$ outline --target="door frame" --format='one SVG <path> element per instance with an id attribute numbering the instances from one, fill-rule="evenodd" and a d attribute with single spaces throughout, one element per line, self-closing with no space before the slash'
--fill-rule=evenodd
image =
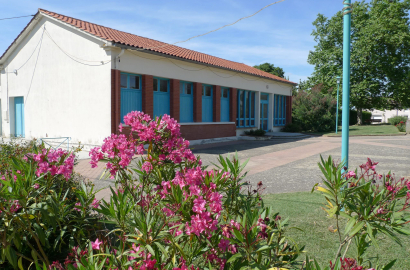
<path id="1" fill-rule="evenodd" d="M 267 122 L 265 131 L 268 131 L 269 127 L 269 94 L 267 93 L 261 93 L 260 96 L 260 119 L 259 128 L 262 129 L 263 121 L 266 120 Z M 263 106 L 267 106 L 267 113 L 266 118 L 261 116 L 263 115 L 263 113 Z M 262 97 L 263 96 L 267 96 L 267 100 L 263 100 Z"/>

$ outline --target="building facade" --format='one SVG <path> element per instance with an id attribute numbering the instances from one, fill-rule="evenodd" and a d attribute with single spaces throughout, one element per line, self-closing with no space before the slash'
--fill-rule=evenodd
<path id="1" fill-rule="evenodd" d="M 189 140 L 205 139 L 238 136 L 247 130 L 261 128 L 267 131 L 277 131 L 291 120 L 291 96 L 294 83 L 246 65 L 226 60 L 87 22 L 44 10 L 40 10 L 0 59 L 0 103 L 1 135 L 5 137 L 15 136 L 28 138 L 61 137 L 71 137 L 72 141 L 88 145 L 100 145 L 105 137 L 116 131 L 124 115 L 131 111 L 140 110 L 154 117 L 169 114 L 181 124 L 182 135 Z"/>

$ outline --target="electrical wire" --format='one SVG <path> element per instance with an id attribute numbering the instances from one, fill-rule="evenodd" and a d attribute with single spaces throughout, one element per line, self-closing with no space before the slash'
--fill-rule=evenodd
<path id="1" fill-rule="evenodd" d="M 32 76 L 28 90 L 25 100 L 26 105 L 27 104 L 28 98 L 30 92 L 34 77 L 38 61 L 41 49 L 41 47 L 43 39 L 43 34 L 40 41 L 40 45 L 39 48 L 38 53 L 34 67 Z M 43 33 L 44 34 L 45 29 L 45 25 L 44 24 Z"/>
<path id="2" fill-rule="evenodd" d="M 67 52 L 60 46 L 59 46 L 51 36 L 49 32 L 48 32 L 46 28 L 45 31 L 46 34 L 55 45 L 67 56 L 74 61 L 81 64 L 89 66 L 101 66 L 109 63 L 113 60 L 100 61 L 96 60 L 90 60 L 82 59 L 71 54 Z M 90 64 L 84 63 L 81 61 L 88 62 L 98 62 L 101 64 Z"/>
<path id="3" fill-rule="evenodd" d="M 242 20 L 250 18 L 254 16 L 262 11 L 267 8 L 271 6 L 285 1 L 286 0 L 280 0 L 269 4 L 250 15 L 243 17 L 239 19 L 232 23 L 228 24 L 202 34 L 197 35 L 184 40 L 178 41 L 170 44 L 166 44 L 158 46 L 143 48 L 139 48 L 135 50 L 150 50 L 158 48 L 166 47 L 167 46 L 174 45 L 187 42 L 195 38 L 201 37 L 220 30 L 227 27 L 231 26 L 241 21 Z"/>
<path id="4" fill-rule="evenodd" d="M 36 15 L 27 15 L 25 16 L 14 17 L 6 18 L 0 18 L 0 20 L 4 20 L 15 19 L 19 18 L 28 17 L 32 16 L 32 17 Z"/>
<path id="5" fill-rule="evenodd" d="M 211 67 L 207 66 L 203 67 L 204 68 L 194 70 L 190 69 L 184 68 L 177 64 L 171 59 L 167 57 L 162 57 L 154 59 L 153 58 L 145 57 L 141 56 L 140 54 L 136 54 L 134 49 L 129 49 L 130 52 L 134 55 L 138 57 L 146 59 L 155 61 L 160 60 L 167 60 L 173 64 L 174 65 L 184 70 L 189 71 L 200 71 L 206 69 L 207 69 L 217 76 L 225 79 L 230 78 L 237 76 L 247 81 L 261 81 L 265 83 L 273 83 L 277 85 L 280 89 L 284 89 L 288 90 L 288 88 L 282 87 L 278 82 L 261 78 L 253 79 L 248 79 L 245 77 L 241 76 L 241 73 L 237 72 L 236 71 L 233 75 L 227 76 L 222 76 L 219 74 L 213 71 Z"/>
<path id="6" fill-rule="evenodd" d="M 44 27 L 43 30 L 43 31 L 39 41 L 33 51 L 30 56 L 20 67 L 16 69 L 17 71 L 21 69 L 31 58 L 36 50 L 40 43 L 42 42 L 45 29 Z"/>

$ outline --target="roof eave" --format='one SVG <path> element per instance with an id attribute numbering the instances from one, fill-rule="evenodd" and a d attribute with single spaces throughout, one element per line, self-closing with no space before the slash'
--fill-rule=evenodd
<path id="1" fill-rule="evenodd" d="M 270 80 L 281 83 L 285 84 L 289 84 L 293 86 L 295 86 L 298 84 L 289 81 L 287 82 L 281 80 L 277 80 L 272 78 L 262 76 L 241 71 L 232 69 L 226 68 L 219 66 L 191 60 L 180 57 L 174 56 L 164 53 L 157 52 L 139 47 L 132 46 L 119 43 L 113 43 L 113 46 L 125 49 L 134 50 L 139 49 L 140 52 L 142 52 L 155 55 L 164 56 L 177 60 L 183 61 L 191 63 L 203 65 L 211 67 L 225 70 L 233 72 L 237 72 L 246 75 L 258 77 L 263 79 Z"/>

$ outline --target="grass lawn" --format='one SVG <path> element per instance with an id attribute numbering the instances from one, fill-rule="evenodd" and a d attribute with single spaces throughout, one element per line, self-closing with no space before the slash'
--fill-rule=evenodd
<path id="1" fill-rule="evenodd" d="M 384 124 L 376 124 L 374 125 L 366 125 L 360 126 L 354 125 L 349 127 L 349 135 L 389 135 L 404 134 L 403 132 L 399 132 L 399 130 L 394 125 Z M 338 126 L 338 135 L 334 132 L 324 132 L 312 133 L 317 135 L 332 136 L 341 136 L 342 132 L 341 130 L 342 126 Z"/>
<path id="2" fill-rule="evenodd" d="M 331 219 L 326 216 L 326 212 L 321 207 L 326 199 L 319 193 L 301 192 L 289 193 L 269 195 L 263 196 L 267 206 L 271 206 L 275 212 L 279 212 L 281 217 L 285 218 L 289 217 L 289 222 L 290 226 L 300 228 L 303 232 L 295 229 L 290 231 L 288 235 L 296 241 L 301 246 L 305 245 L 305 250 L 310 257 L 314 256 L 322 266 L 328 265 L 330 259 L 334 260 L 334 256 L 338 248 L 338 236 L 337 232 L 334 233 L 329 230 L 329 226 L 336 228 L 336 224 L 335 219 Z M 379 256 L 380 262 L 385 264 L 396 258 L 396 263 L 393 268 L 402 270 L 406 269 L 410 269 L 410 237 L 402 236 L 398 236 L 402 241 L 403 246 L 398 245 L 397 243 L 383 235 L 379 235 L 378 247 L 373 246 L 368 249 L 367 254 L 368 257 L 374 257 Z M 353 244 L 348 253 L 348 257 L 354 257 L 355 251 Z M 302 255 L 300 259 L 304 259 L 306 255 Z M 344 232 L 344 226 L 340 229 Z"/>

